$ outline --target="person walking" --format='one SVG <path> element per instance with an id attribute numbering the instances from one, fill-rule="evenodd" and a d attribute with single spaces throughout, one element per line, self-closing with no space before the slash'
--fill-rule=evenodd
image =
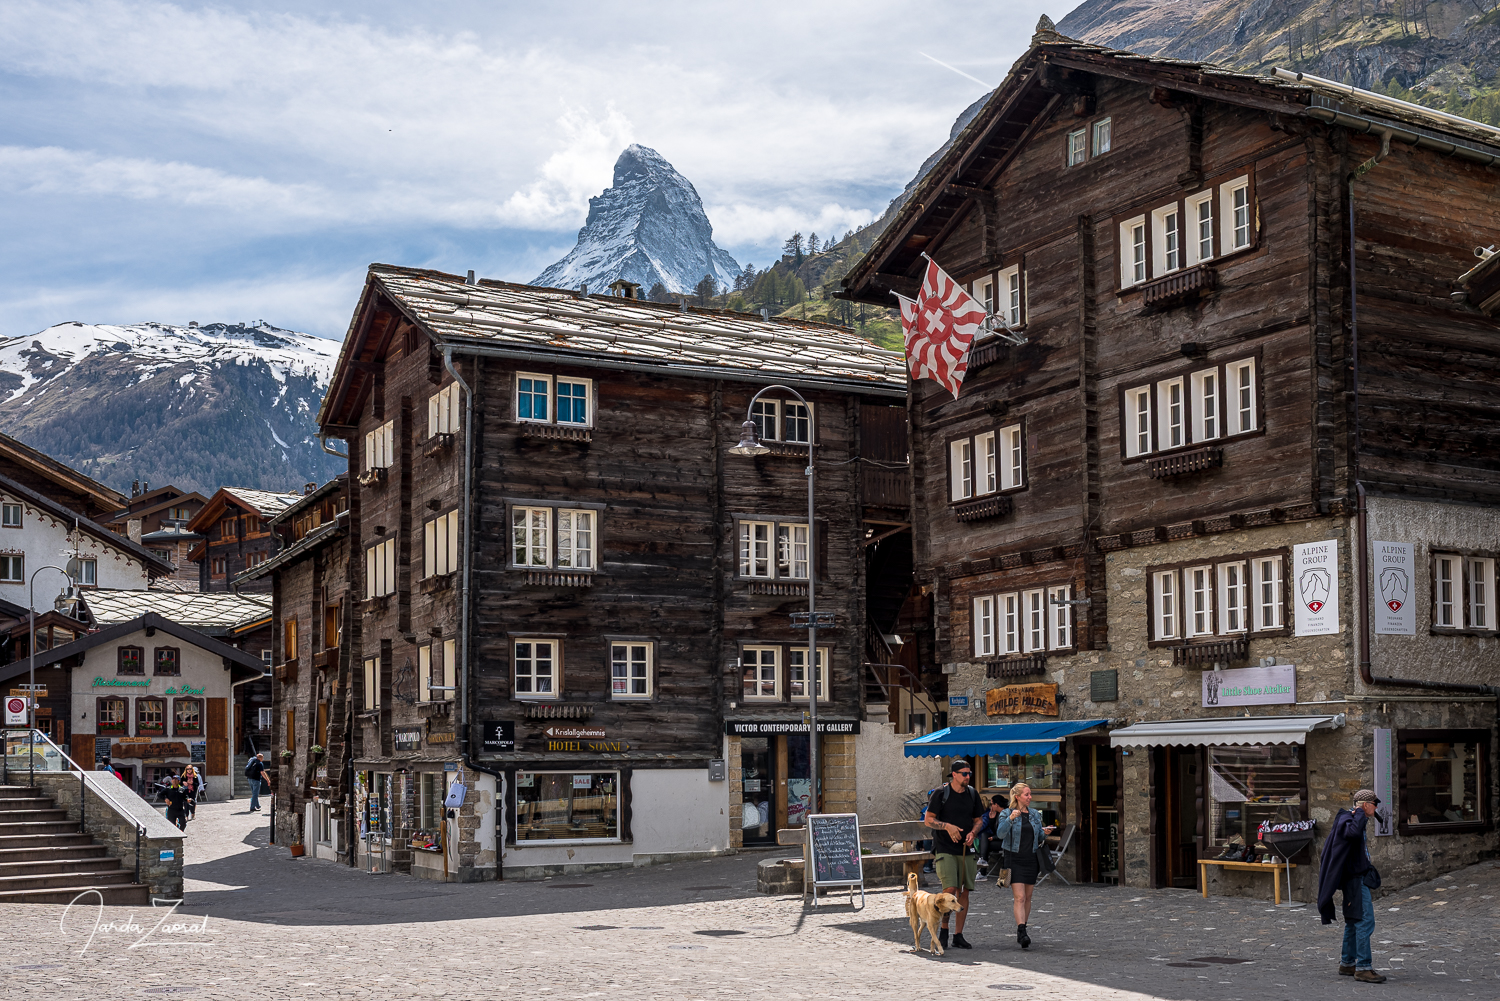
<path id="1" fill-rule="evenodd" d="M 996 825 L 996 836 L 1000 841 L 1004 857 L 1002 865 L 1010 870 L 1011 888 L 1013 896 L 1013 915 L 1017 925 L 1017 942 L 1025 950 L 1032 943 L 1027 929 L 1035 884 L 1042 868 L 1050 868 L 1050 857 L 1044 861 L 1041 854 L 1047 851 L 1045 837 L 1054 830 L 1054 826 L 1044 826 L 1040 810 L 1031 810 L 1032 791 L 1027 783 L 1016 783 L 1010 790 L 1010 809 L 1002 815 Z"/>
<path id="2" fill-rule="evenodd" d="M 1343 894 L 1343 915 L 1345 926 L 1339 974 L 1367 983 L 1384 983 L 1388 978 L 1373 969 L 1371 942 L 1375 921 L 1371 890 L 1381 886 L 1380 876 L 1370 859 L 1367 837 L 1368 823 L 1381 801 L 1373 790 L 1361 789 L 1354 794 L 1352 809 L 1340 809 L 1335 816 L 1320 858 L 1318 904 L 1322 925 L 1332 924 L 1334 917 L 1333 894 L 1337 891 Z"/>
<path id="3" fill-rule="evenodd" d="M 992 872 L 1000 868 L 994 865 L 993 855 L 999 853 L 999 843 L 994 830 L 1006 805 L 1004 797 L 995 794 L 982 820 L 980 829 L 975 839 L 979 869 L 979 879 L 985 879 Z"/>
<path id="4" fill-rule="evenodd" d="M 162 796 L 167 802 L 166 818 L 181 830 L 185 831 L 187 820 L 187 814 L 189 795 L 182 785 L 181 780 L 178 776 L 172 775 L 167 786 L 163 791 Z"/>
<path id="5" fill-rule="evenodd" d="M 184 769 L 182 775 L 182 784 L 189 797 L 187 807 L 187 820 L 195 819 L 196 801 L 202 794 L 202 780 L 193 765 L 189 764 Z"/>
<path id="6" fill-rule="evenodd" d="M 954 894 L 959 902 L 952 943 L 955 948 L 968 949 L 973 947 L 963 936 L 970 892 L 976 883 L 977 860 L 971 853 L 971 847 L 981 825 L 985 812 L 982 796 L 970 786 L 972 767 L 960 758 L 950 766 L 950 782 L 934 790 L 924 816 L 924 825 L 933 830 L 933 852 L 935 856 L 935 869 L 944 892 Z M 944 913 L 938 940 L 946 951 L 949 943 L 949 913 Z"/>
<path id="7" fill-rule="evenodd" d="M 259 796 L 262 790 L 262 784 L 266 770 L 263 753 L 257 753 L 246 766 L 245 774 L 249 780 L 251 800 L 248 812 L 260 812 Z"/>

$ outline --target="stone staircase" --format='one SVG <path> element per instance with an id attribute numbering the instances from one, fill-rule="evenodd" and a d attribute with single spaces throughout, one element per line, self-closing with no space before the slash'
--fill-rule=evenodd
<path id="1" fill-rule="evenodd" d="M 149 887 L 134 881 L 133 871 L 124 867 L 121 860 L 109 857 L 104 846 L 97 844 L 90 835 L 78 832 L 79 824 L 68 819 L 66 809 L 56 807 L 52 799 L 27 786 L 0 786 L 0 903 L 15 902 L 68 903 L 86 890 L 98 890 L 108 905 L 149 905 Z"/>
<path id="2" fill-rule="evenodd" d="M 249 781 L 244 772 L 249 760 L 249 755 L 236 754 L 233 759 L 233 798 L 248 798 L 250 794 Z"/>

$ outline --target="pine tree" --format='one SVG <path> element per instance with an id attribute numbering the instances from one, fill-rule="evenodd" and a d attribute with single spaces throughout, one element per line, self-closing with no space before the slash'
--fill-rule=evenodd
<path id="1" fill-rule="evenodd" d="M 649 290 L 647 297 L 651 302 L 668 303 L 674 301 L 671 295 L 661 282 L 655 282 Z"/>
<path id="2" fill-rule="evenodd" d="M 801 232 L 794 232 L 794 234 L 786 240 L 783 246 L 783 258 L 790 257 L 794 267 L 800 266 L 805 259 L 803 239 Z"/>
<path id="3" fill-rule="evenodd" d="M 706 274 L 694 285 L 694 292 L 698 301 L 698 305 L 707 307 L 713 305 L 713 301 L 719 293 L 719 284 L 712 275 Z"/>
<path id="4" fill-rule="evenodd" d="M 819 242 L 817 234 L 814 232 L 808 237 L 808 248 L 807 252 L 810 257 L 820 252 Z"/>

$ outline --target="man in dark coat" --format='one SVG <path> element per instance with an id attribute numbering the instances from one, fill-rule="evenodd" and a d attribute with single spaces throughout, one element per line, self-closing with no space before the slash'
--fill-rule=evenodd
<path id="1" fill-rule="evenodd" d="M 1334 917 L 1333 894 L 1337 891 L 1343 894 L 1343 914 L 1345 929 L 1339 974 L 1351 976 L 1362 982 L 1381 983 L 1387 981 L 1385 976 L 1374 971 L 1370 940 L 1375 925 L 1371 888 L 1379 886 L 1379 876 L 1370 860 L 1366 836 L 1368 822 L 1380 801 L 1372 790 L 1362 789 L 1354 794 L 1352 810 L 1338 810 L 1323 848 L 1319 869 L 1318 908 L 1323 924 L 1332 924 Z"/>
<path id="2" fill-rule="evenodd" d="M 188 792 L 183 788 L 179 777 L 174 775 L 169 778 L 169 785 L 163 792 L 163 797 L 167 802 L 166 818 L 180 829 L 185 831 L 189 798 Z"/>

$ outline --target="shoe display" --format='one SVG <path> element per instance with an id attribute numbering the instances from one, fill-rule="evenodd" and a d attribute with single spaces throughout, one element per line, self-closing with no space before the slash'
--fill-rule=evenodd
<path id="1" fill-rule="evenodd" d="M 1372 970 L 1359 970 L 1354 975 L 1354 979 L 1359 982 L 1370 983 L 1383 983 L 1387 981 L 1387 977 Z"/>

